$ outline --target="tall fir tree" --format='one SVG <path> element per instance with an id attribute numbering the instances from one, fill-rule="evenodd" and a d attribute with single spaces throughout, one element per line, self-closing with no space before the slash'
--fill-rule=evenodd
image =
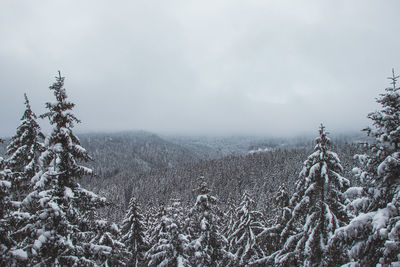
<path id="1" fill-rule="evenodd" d="M 229 251 L 234 255 L 236 260 L 234 264 L 236 266 L 246 266 L 250 262 L 265 257 L 264 252 L 263 244 L 262 240 L 257 237 L 265 230 L 262 213 L 258 211 L 254 210 L 254 201 L 246 191 L 244 192 L 241 202 L 237 208 L 235 214 L 235 220 L 232 226 L 231 234 L 227 237 L 229 244 Z"/>
<path id="2" fill-rule="evenodd" d="M 284 183 L 280 185 L 275 196 L 275 198 L 274 200 L 277 205 L 277 206 L 281 208 L 286 207 L 289 205 L 289 201 L 290 199 L 289 195 L 287 191 L 286 184 Z"/>
<path id="3" fill-rule="evenodd" d="M 159 203 L 159 204 L 147 209 L 147 212 L 145 212 L 146 230 L 147 244 L 151 247 L 158 242 L 160 229 L 159 228 L 163 217 L 167 215 L 167 208 L 164 203 Z"/>
<path id="4" fill-rule="evenodd" d="M 7 168 L 5 163 L 2 157 L 0 157 L 0 266 L 6 266 L 12 262 L 14 262 L 13 258 L 20 258 L 23 260 L 25 260 L 27 256 L 23 251 L 18 251 L 14 257 L 10 256 L 10 252 L 16 243 L 10 238 L 11 230 L 10 221 L 11 191 L 11 170 Z"/>
<path id="5" fill-rule="evenodd" d="M 95 261 L 103 266 L 132 266 L 128 259 L 132 259 L 132 254 L 127 248 L 125 244 L 120 241 L 121 237 L 120 229 L 118 227 L 115 223 L 111 223 L 104 220 L 95 220 L 93 224 L 95 228 L 96 235 L 93 236 L 90 241 L 92 244 L 92 252 L 95 252 L 93 256 Z"/>
<path id="6" fill-rule="evenodd" d="M 183 209 L 180 200 L 176 199 L 173 199 L 171 206 L 167 207 L 167 213 L 161 219 L 160 223 L 156 226 L 157 234 L 156 242 L 149 250 L 146 254 L 149 266 L 191 266 L 188 255 L 189 245 L 189 241 L 188 237 L 185 233 L 185 223 Z"/>
<path id="7" fill-rule="evenodd" d="M 273 198 L 275 206 L 274 213 L 276 213 L 275 217 L 269 225 L 260 233 L 255 237 L 259 240 L 264 240 L 263 244 L 264 254 L 270 255 L 279 250 L 284 245 L 280 242 L 284 242 L 286 240 L 281 239 L 281 234 L 283 230 L 286 226 L 291 217 L 292 208 L 289 204 L 290 198 L 286 188 L 286 184 L 281 184 Z M 258 261 L 265 263 L 265 258 L 261 258 L 254 261 L 250 262 L 250 264 L 257 264 Z M 269 261 L 273 260 L 273 256 Z"/>
<path id="8" fill-rule="evenodd" d="M 11 139 L 6 151 L 9 156 L 4 162 L 7 167 L 7 176 L 10 183 L 11 181 L 10 196 L 10 201 L 7 209 L 9 215 L 7 219 L 8 227 L 10 231 L 10 240 L 14 240 L 14 245 L 10 249 L 10 260 L 9 264 L 15 263 L 21 260 L 27 260 L 27 254 L 16 246 L 20 241 L 19 228 L 23 226 L 26 221 L 30 216 L 27 207 L 22 206 L 21 202 L 33 187 L 31 181 L 34 175 L 38 172 L 40 168 L 38 160 L 40 153 L 44 151 L 42 143 L 44 136 L 37 121 L 37 116 L 32 110 L 26 94 L 24 94 L 25 102 L 25 110 L 21 120 L 21 124 L 17 129 L 16 133 Z"/>
<path id="9" fill-rule="evenodd" d="M 233 226 L 235 222 L 235 215 L 237 208 L 237 206 L 233 197 L 229 197 L 228 200 L 228 202 L 226 206 L 226 210 L 224 211 L 224 215 L 222 218 L 222 226 L 221 233 L 226 237 L 230 236 L 233 230 Z"/>
<path id="10" fill-rule="evenodd" d="M 126 245 L 128 250 L 132 256 L 129 261 L 130 266 L 139 266 L 143 265 L 144 259 L 144 254 L 148 246 L 147 241 L 144 222 L 144 219 L 139 206 L 134 196 L 132 196 L 130 200 L 127 212 L 124 219 L 122 223 L 121 232 L 121 241 Z"/>
<path id="11" fill-rule="evenodd" d="M 13 173 L 13 192 L 16 199 L 21 200 L 23 199 L 31 188 L 31 180 L 36 173 L 39 172 L 40 167 L 38 160 L 40 155 L 44 150 L 43 142 L 44 136 L 37 121 L 37 116 L 32 110 L 26 94 L 24 94 L 25 102 L 25 110 L 21 120 L 21 124 L 17 129 L 16 134 L 12 137 L 8 146 L 7 147 L 7 153 L 9 156 L 6 161 L 6 163 Z"/>
<path id="12" fill-rule="evenodd" d="M 92 170 L 79 164 L 80 161 L 87 161 L 91 159 L 88 153 L 80 144 L 78 137 L 72 131 L 74 124 L 80 122 L 71 112 L 75 104 L 68 101 L 66 92 L 64 88 L 64 77 L 59 73 L 55 83 L 50 88 L 56 98 L 56 103 L 46 103 L 47 112 L 40 117 L 48 119 L 53 128 L 50 134 L 46 138 L 44 144 L 45 150 L 40 157 L 41 170 L 31 179 L 35 189 L 22 201 L 22 206 L 34 208 L 25 225 L 18 231 L 25 236 L 18 248 L 29 254 L 28 265 L 56 266 L 61 265 L 82 265 L 91 266 L 105 264 L 97 261 L 99 254 L 109 255 L 110 247 L 93 243 L 94 238 L 99 234 L 95 231 L 100 227 L 96 222 L 94 215 L 97 208 L 106 205 L 106 200 L 89 191 L 85 190 L 79 185 L 78 180 L 85 175 L 92 175 Z"/>
<path id="13" fill-rule="evenodd" d="M 348 225 L 337 230 L 331 242 L 331 247 L 342 247 L 349 257 L 349 262 L 355 266 L 374 266 L 379 264 L 383 266 L 400 265 L 400 89 L 397 85 L 398 76 L 396 76 L 393 69 L 390 79 L 392 87 L 386 88 L 385 93 L 381 94 L 377 101 L 381 106 L 380 110 L 368 114 L 368 118 L 372 120 L 373 126 L 365 129 L 367 135 L 373 138 L 372 142 L 366 144 L 368 154 L 356 155 L 361 167 L 353 169 L 360 181 L 363 187 L 355 187 L 348 190 L 351 195 L 356 196 L 348 206 L 350 210 L 354 211 L 356 216 Z"/>
<path id="14" fill-rule="evenodd" d="M 316 145 L 313 152 L 305 162 L 296 187 L 296 191 L 291 198 L 289 205 L 293 207 L 291 211 L 290 218 L 287 222 L 281 234 L 281 249 L 269 256 L 257 262 L 262 262 L 279 266 L 324 266 L 328 264 L 327 251 L 328 242 L 335 230 L 346 223 L 347 215 L 344 204 L 345 198 L 343 193 L 349 185 L 349 181 L 340 175 L 343 170 L 337 154 L 329 150 L 330 140 L 327 136 L 324 126 L 320 125 L 319 136 L 316 140 Z"/>
<path id="15" fill-rule="evenodd" d="M 188 227 L 188 232 L 191 238 L 190 246 L 193 253 L 191 257 L 191 262 L 193 266 L 214 266 L 220 264 L 228 254 L 225 249 L 227 242 L 226 238 L 220 233 L 219 225 L 220 219 L 222 213 L 219 210 L 217 204 L 217 198 L 211 195 L 203 176 L 199 180 L 198 195 L 194 206 L 189 213 L 190 219 Z"/>

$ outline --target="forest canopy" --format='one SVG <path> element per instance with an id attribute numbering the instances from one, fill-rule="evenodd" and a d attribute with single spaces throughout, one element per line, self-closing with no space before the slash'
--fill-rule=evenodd
<path id="1" fill-rule="evenodd" d="M 116 134 L 111 137 L 97 134 L 77 136 L 74 127 L 81 122 L 73 113 L 75 105 L 69 100 L 64 84 L 65 78 L 59 72 L 49 89 L 54 95 L 53 101 L 45 103 L 46 112 L 38 116 L 33 110 L 26 94 L 24 111 L 14 136 L 6 140 L 6 153 L 0 160 L 0 266 L 341 266 L 386 266 L 400 264 L 400 88 L 397 83 L 399 77 L 393 70 L 389 86 L 377 98 L 379 110 L 366 114 L 372 124 L 364 130 L 365 136 L 359 144 L 331 139 L 326 127 L 322 124 L 317 128 L 315 142 L 282 146 L 258 140 L 264 147 L 246 143 L 247 151 L 222 142 L 217 150 L 204 144 L 185 141 L 175 142 L 145 132 Z M 50 125 L 50 132 L 44 132 L 38 120 L 43 120 Z M 237 154 L 226 153 L 234 150 Z"/>

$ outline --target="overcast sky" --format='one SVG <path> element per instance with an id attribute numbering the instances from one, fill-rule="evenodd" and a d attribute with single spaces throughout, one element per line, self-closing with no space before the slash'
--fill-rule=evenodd
<path id="1" fill-rule="evenodd" d="M 70 100 L 76 103 L 75 115 L 83 121 L 75 130 L 82 132 L 140 129 L 161 133 L 210 134 L 244 134 L 291 135 L 315 132 L 322 121 L 330 132 L 358 131 L 369 124 L 366 114 L 378 108 L 374 100 L 389 84 L 387 79 L 393 67 L 400 72 L 399 1 L 334 0 L 330 1 L 280 1 L 257 0 L 169 1 L 137 0 L 123 1 L 87 0 L 83 1 L 59 0 L 24 1 L 3 0 L 0 9 L 0 136 L 13 135 L 24 110 L 22 93 L 26 92 L 36 113 L 44 113 L 44 103 L 55 98 L 48 89 L 59 69 L 66 78 L 65 86 Z"/>

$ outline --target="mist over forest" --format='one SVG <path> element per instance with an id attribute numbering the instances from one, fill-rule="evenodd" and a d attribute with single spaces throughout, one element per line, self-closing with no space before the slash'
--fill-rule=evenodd
<path id="1" fill-rule="evenodd" d="M 399 220 L 399 141 L 398 132 L 400 128 L 398 77 L 393 70 L 391 84 L 377 100 L 383 109 L 367 114 L 373 125 L 362 130 L 367 134 L 331 135 L 321 123 L 314 140 L 306 136 L 294 138 L 283 137 L 219 136 L 194 136 L 158 135 L 147 131 L 75 134 L 72 128 L 81 122 L 73 113 L 75 104 L 69 101 L 61 71 L 49 89 L 54 92 L 56 102 L 46 102 L 47 112 L 36 116 L 25 93 L 25 109 L 15 135 L 1 141 L 1 176 L 0 185 L 2 266 L 57 266 L 206 266 L 336 266 L 344 264 L 365 265 L 371 261 L 371 251 L 382 251 L 373 255 L 374 264 L 397 264 L 400 248 L 398 244 Z M 41 130 L 39 119 L 48 120 L 53 129 L 47 133 Z"/>
<path id="2" fill-rule="evenodd" d="M 400 1 L 347 0 L 323 1 L 316 0 L 278 1 L 271 0 L 161 1 L 53 0 L 49 1 L 1 0 L 0 16 L 0 266 L 11 267 L 108 266 L 157 267 L 227 267 L 262 266 L 337 267 L 400 266 L 400 62 L 398 24 Z"/>

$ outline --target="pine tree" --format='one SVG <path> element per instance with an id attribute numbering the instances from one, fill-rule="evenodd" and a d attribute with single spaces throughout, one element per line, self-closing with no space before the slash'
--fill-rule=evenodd
<path id="1" fill-rule="evenodd" d="M 159 236 L 160 228 L 159 230 L 162 220 L 162 218 L 167 215 L 167 209 L 164 204 L 165 203 L 160 203 L 158 205 L 147 209 L 147 212 L 145 213 L 146 225 L 146 234 L 148 242 L 147 242 L 150 248 L 151 247 L 156 244 L 159 240 Z M 151 213 L 148 212 L 151 211 Z"/>
<path id="2" fill-rule="evenodd" d="M 290 204 L 289 203 L 290 198 L 288 193 L 287 190 L 285 183 L 281 184 L 283 185 L 280 185 L 275 196 L 275 202 L 278 206 L 279 207 L 284 208 L 282 207 L 286 207 Z"/>
<path id="3" fill-rule="evenodd" d="M 182 230 L 184 229 L 187 224 L 187 218 L 185 214 L 185 210 L 182 204 L 181 198 L 173 197 L 170 202 L 171 204 L 167 206 L 166 210 L 166 214 L 172 219 L 177 222 L 181 226 Z"/>
<path id="4" fill-rule="evenodd" d="M 40 132 L 40 127 L 36 120 L 37 118 L 33 112 L 26 94 L 24 93 L 26 109 L 21 119 L 21 123 L 17 130 L 16 135 L 12 137 L 7 148 L 7 153 L 9 156 L 4 163 L 7 167 L 7 173 L 8 181 L 11 182 L 10 197 L 10 201 L 7 208 L 9 215 L 7 219 L 8 227 L 10 234 L 10 239 L 14 241 L 14 245 L 21 243 L 21 235 L 18 234 L 19 228 L 23 226 L 30 216 L 26 207 L 22 206 L 21 202 L 32 188 L 31 180 L 35 174 L 39 171 L 39 166 L 38 159 L 41 152 L 43 152 L 43 146 L 41 142 L 45 136 Z M 10 254 L 9 263 L 27 259 L 27 254 L 16 246 L 10 247 Z"/>
<path id="5" fill-rule="evenodd" d="M 235 222 L 235 215 L 237 208 L 234 198 L 230 197 L 228 200 L 227 207 L 223 217 L 221 233 L 226 237 L 230 236 L 233 230 L 233 226 Z"/>
<path id="6" fill-rule="evenodd" d="M 157 223 L 156 222 L 158 217 L 161 218 L 162 216 L 163 215 L 159 216 L 159 212 L 160 212 L 158 205 L 156 205 L 151 202 L 144 207 L 143 212 L 144 226 L 147 238 L 148 243 L 151 244 L 150 240 L 152 239 L 150 237 L 151 233 L 151 229 L 154 229 L 154 227 Z"/>
<path id="7" fill-rule="evenodd" d="M 367 117 L 373 121 L 373 126 L 365 129 L 367 135 L 373 138 L 373 142 L 365 145 L 369 153 L 356 156 L 360 163 L 360 167 L 354 169 L 363 186 L 349 189 L 348 193 L 357 197 L 348 205 L 349 209 L 354 211 L 356 216 L 348 225 L 337 230 L 331 242 L 331 247 L 342 247 L 354 265 L 373 266 L 380 264 L 386 266 L 400 264 L 400 155 L 400 89 L 397 85 L 398 76 L 393 72 L 390 78 L 392 87 L 386 88 L 385 93 L 381 94 L 377 101 L 381 106 L 380 110 L 370 113 Z"/>
<path id="8" fill-rule="evenodd" d="M 64 77 L 59 73 L 55 83 L 50 87 L 56 98 L 56 103 L 46 103 L 48 112 L 40 117 L 48 118 L 53 128 L 51 134 L 46 137 L 44 144 L 45 150 L 40 157 L 41 170 L 31 179 L 35 189 L 22 201 L 22 206 L 32 208 L 31 214 L 24 226 L 20 229 L 18 234 L 24 235 L 23 241 L 19 245 L 22 250 L 29 254 L 29 264 L 34 264 L 50 266 L 57 265 L 90 265 L 103 264 L 95 261 L 100 254 L 109 255 L 110 246 L 101 246 L 92 242 L 94 237 L 98 236 L 96 222 L 94 215 L 97 208 L 105 205 L 106 201 L 92 192 L 83 189 L 78 183 L 78 179 L 86 175 L 92 175 L 92 170 L 79 164 L 80 161 L 87 161 L 91 159 L 88 153 L 80 144 L 79 140 L 72 130 L 74 123 L 81 122 L 70 112 L 75 105 L 68 101 L 64 86 Z"/>
<path id="9" fill-rule="evenodd" d="M 145 233 L 145 228 L 143 220 L 144 220 L 140 210 L 140 208 L 134 196 L 132 196 L 130 200 L 128 210 L 122 223 L 122 227 L 121 231 L 122 233 L 122 237 L 121 241 L 126 245 L 128 250 L 132 255 L 131 259 L 129 261 L 130 266 L 139 266 L 143 261 L 143 255 L 148 246 Z"/>
<path id="10" fill-rule="evenodd" d="M 37 121 L 37 116 L 32 110 L 26 94 L 24 93 L 26 109 L 21 119 L 21 123 L 16 132 L 16 135 L 12 137 L 10 143 L 7 147 L 7 153 L 10 157 L 6 159 L 6 163 L 13 173 L 13 192 L 17 200 L 22 200 L 26 195 L 31 185 L 31 180 L 35 174 L 39 171 L 39 165 L 38 160 L 40 153 L 44 151 L 44 148 L 42 142 L 44 136 Z"/>
<path id="11" fill-rule="evenodd" d="M 184 232 L 184 224 L 182 208 L 180 200 L 174 199 L 171 206 L 167 208 L 167 214 L 162 217 L 160 224 L 156 227 L 157 235 L 157 241 L 149 250 L 146 255 L 149 266 L 191 266 L 188 258 L 188 247 L 189 241 L 188 237 Z"/>
<path id="12" fill-rule="evenodd" d="M 290 201 L 289 205 L 293 207 L 291 211 L 290 218 L 287 222 L 281 234 L 281 240 L 282 248 L 268 257 L 264 258 L 263 261 L 257 261 L 282 266 L 322 266 L 327 265 L 327 247 L 329 239 L 336 229 L 345 224 L 347 219 L 347 215 L 344 204 L 345 199 L 343 194 L 344 190 L 349 186 L 349 181 L 341 176 L 342 168 L 340 161 L 336 154 L 329 150 L 330 141 L 324 128 L 321 124 L 319 131 L 319 136 L 316 140 L 316 145 L 314 151 L 304 163 L 295 192 Z"/>
<path id="13" fill-rule="evenodd" d="M 260 233 L 255 237 L 259 240 L 264 240 L 263 244 L 264 254 L 270 255 L 279 250 L 283 246 L 282 242 L 286 241 L 281 239 L 281 234 L 284 229 L 291 218 L 292 208 L 289 202 L 290 198 L 284 183 L 280 185 L 276 193 L 273 198 L 273 202 L 276 206 L 276 209 L 273 211 L 276 213 L 275 217 L 268 227 L 267 227 Z M 273 260 L 273 257 L 268 257 L 266 258 L 261 258 L 254 261 L 250 262 L 250 264 L 255 264 L 268 262 L 270 265 Z M 267 261 L 268 258 L 270 262 Z"/>
<path id="14" fill-rule="evenodd" d="M 103 266 L 133 266 L 126 260 L 132 258 L 132 254 L 127 248 L 124 243 L 120 242 L 121 237 L 119 227 L 114 223 L 110 223 L 104 220 L 95 220 L 93 225 L 96 229 L 96 234 L 90 241 L 94 252 L 100 251 L 102 253 L 96 253 L 93 255 L 96 262 L 101 264 Z"/>
<path id="15" fill-rule="evenodd" d="M 228 238 L 229 246 L 229 250 L 235 257 L 236 261 L 235 265 L 240 266 L 245 266 L 251 261 L 265 257 L 263 249 L 262 241 L 257 238 L 260 233 L 265 229 L 262 218 L 264 216 L 258 211 L 254 211 L 254 201 L 246 191 L 242 196 L 242 200 L 235 213 L 235 220 L 230 234 Z"/>
<path id="16" fill-rule="evenodd" d="M 9 251 L 14 247 L 15 243 L 10 237 L 10 233 L 11 229 L 10 224 L 10 212 L 11 200 L 10 196 L 11 186 L 11 171 L 5 165 L 4 161 L 2 157 L 0 157 L 0 265 L 5 266 L 11 262 L 14 257 L 19 258 L 23 260 L 26 259 L 26 253 L 15 254 L 17 255 L 10 257 Z"/>
<path id="17" fill-rule="evenodd" d="M 188 227 L 188 232 L 191 238 L 190 246 L 194 253 L 191 257 L 193 267 L 194 266 L 214 266 L 219 264 L 227 255 L 225 248 L 227 241 L 225 237 L 220 233 L 219 228 L 220 212 L 217 207 L 217 198 L 210 195 L 210 191 L 202 176 L 200 179 L 200 185 L 197 190 L 199 194 L 198 194 L 195 205 L 191 210 L 189 215 L 190 219 Z"/>
<path id="18" fill-rule="evenodd" d="M 278 189 L 274 199 L 276 204 L 278 208 L 277 213 L 275 220 L 274 225 L 266 229 L 264 233 L 260 234 L 268 237 L 267 252 L 270 253 L 279 250 L 279 248 L 283 246 L 282 242 L 286 240 L 281 239 L 281 234 L 285 228 L 291 218 L 291 215 L 293 208 L 290 204 L 290 197 L 287 191 L 286 185 L 282 184 Z"/>

